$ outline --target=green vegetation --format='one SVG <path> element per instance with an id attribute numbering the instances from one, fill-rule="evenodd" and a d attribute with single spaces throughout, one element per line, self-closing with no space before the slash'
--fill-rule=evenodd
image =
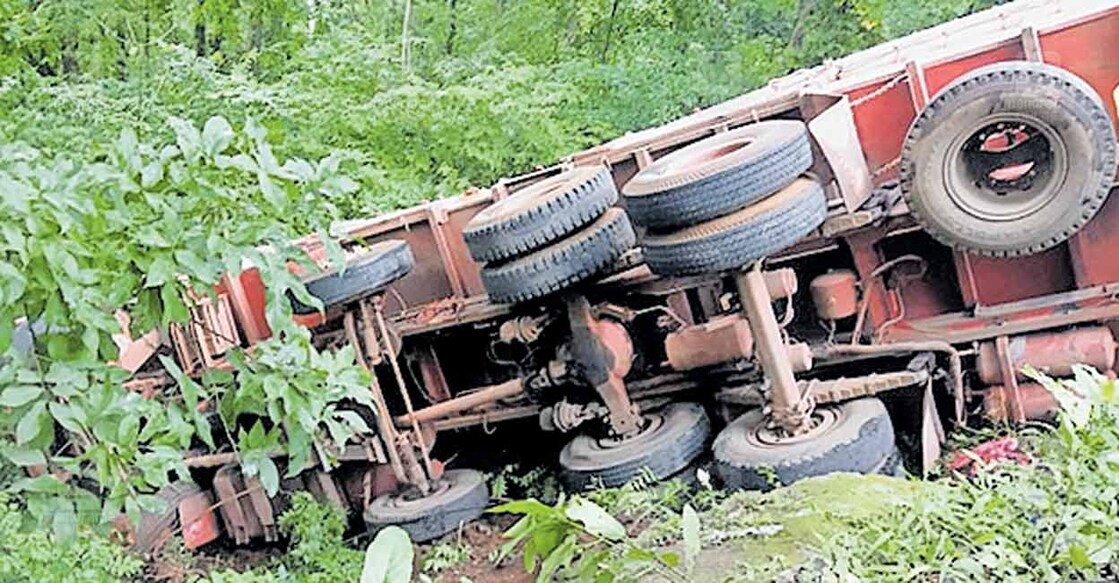
<path id="1" fill-rule="evenodd" d="M 286 265 L 307 260 L 289 241 L 307 232 L 326 233 L 331 222 L 453 194 L 556 159 L 576 149 L 668 119 L 754 88 L 770 78 L 992 4 L 995 0 L 940 0 L 919 5 L 873 0 L 626 1 L 354 0 L 295 2 L 272 0 L 0 0 L 0 375 L 0 483 L 15 497 L 4 502 L 5 539 L 28 543 L 5 548 L 6 567 L 33 580 L 70 562 L 91 579 L 131 576 L 134 565 L 89 536 L 123 511 L 132 518 L 155 504 L 150 494 L 184 471 L 180 458 L 183 448 L 238 448 L 246 471 L 274 490 L 282 472 L 298 472 L 314 450 L 325 464 L 351 434 L 368 431 L 365 421 L 337 405 L 367 398 L 352 353 L 322 354 L 311 347 L 306 331 L 290 325 L 288 293 L 315 305 Z M 252 354 L 232 356 L 237 376 L 213 372 L 193 381 L 165 360 L 178 382 L 155 400 L 122 390 L 123 372 L 106 364 L 116 357 L 114 311 L 128 310 L 134 335 L 187 319 L 185 297 L 206 295 L 221 273 L 237 269 L 246 258 L 260 267 L 269 290 L 268 317 L 276 336 Z M 295 525 L 296 549 L 335 545 L 294 559 L 283 572 L 349 574 L 360 570 L 360 553 L 348 555 L 326 520 L 304 536 Z M 71 554 L 47 566 L 20 549 L 68 544 Z M 75 477 L 65 484 L 50 475 L 24 479 L 14 467 L 43 466 Z M 30 347 L 17 348 L 12 339 L 15 321 L 31 323 Z M 276 467 L 268 453 L 291 453 L 287 467 Z M 333 261 L 340 259 L 339 245 L 322 236 Z M 46 525 L 54 534 L 22 534 Z"/>

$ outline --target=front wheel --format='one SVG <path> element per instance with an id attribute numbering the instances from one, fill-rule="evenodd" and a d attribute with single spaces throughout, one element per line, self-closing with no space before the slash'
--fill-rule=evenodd
<path id="1" fill-rule="evenodd" d="M 813 415 L 814 427 L 805 434 L 790 437 L 779 435 L 767 427 L 763 412 L 759 409 L 749 411 L 728 425 L 714 441 L 715 472 L 727 489 L 768 490 L 778 485 L 787 485 L 804 478 L 839 472 L 851 472 L 864 474 L 896 472 L 897 456 L 892 423 L 881 400 L 871 397 L 817 408 Z"/>
<path id="2" fill-rule="evenodd" d="M 594 486 L 613 487 L 624 485 L 645 472 L 658 480 L 666 479 L 682 471 L 703 452 L 710 434 L 710 421 L 702 406 L 696 403 L 673 403 L 660 410 L 645 414 L 643 427 L 632 436 L 599 438 L 586 434 L 577 435 L 560 453 L 561 479 L 570 491 L 582 491 Z"/>
<path id="3" fill-rule="evenodd" d="M 397 526 L 406 531 L 414 542 L 425 542 L 455 531 L 460 525 L 480 517 L 489 502 L 489 493 L 481 472 L 473 470 L 461 469 L 446 471 L 441 478 L 432 484 L 434 490 L 425 496 L 411 488 L 378 497 L 372 501 L 364 514 L 365 523 L 374 530 L 391 525 Z"/>

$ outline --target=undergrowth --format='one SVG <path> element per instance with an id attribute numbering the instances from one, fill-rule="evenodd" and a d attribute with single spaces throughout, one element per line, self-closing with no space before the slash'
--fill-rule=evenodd
<path id="1" fill-rule="evenodd" d="M 137 576 L 141 571 L 142 562 L 130 555 L 120 546 L 92 533 L 86 533 L 83 537 L 69 541 L 61 541 L 47 532 L 38 530 L 26 531 L 22 528 L 27 517 L 19 506 L 4 494 L 0 494 L 0 581 L 7 582 L 22 581 L 72 583 L 120 581 Z"/>

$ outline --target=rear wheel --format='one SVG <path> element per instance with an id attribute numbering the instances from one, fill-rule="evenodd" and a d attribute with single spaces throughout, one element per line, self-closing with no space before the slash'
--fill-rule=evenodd
<path id="1" fill-rule="evenodd" d="M 704 451 L 710 432 L 710 421 L 701 405 L 694 403 L 673 403 L 660 410 L 644 414 L 645 425 L 634 436 L 599 438 L 581 433 L 565 446 L 560 454 L 561 478 L 569 490 L 582 491 L 594 486 L 615 487 L 629 482 L 644 473 L 658 480 L 666 479 L 683 470 Z"/>
<path id="2" fill-rule="evenodd" d="M 821 186 L 813 180 L 802 178 L 795 181 L 777 193 L 734 213 L 667 234 L 647 234 L 643 239 L 643 250 L 646 263 L 653 272 L 664 275 L 687 275 L 723 271 L 735 269 L 791 246 L 822 224 L 826 215 L 826 200 Z"/>
<path id="3" fill-rule="evenodd" d="M 425 496 L 413 488 L 378 497 L 370 503 L 364 514 L 365 523 L 375 530 L 392 524 L 406 531 L 414 542 L 428 541 L 455 531 L 460 525 L 480 517 L 489 502 L 489 493 L 481 472 L 473 470 L 447 470 L 441 478 L 433 483 L 433 491 Z"/>
<path id="4" fill-rule="evenodd" d="M 611 208 L 595 221 L 573 234 L 526 255 L 498 263 L 486 264 L 481 271 L 482 282 L 492 302 L 512 303 L 540 297 L 558 291 L 598 273 L 619 260 L 627 250 L 635 244 L 636 236 L 628 219 L 621 209 Z"/>
<path id="5" fill-rule="evenodd" d="M 637 224 L 651 228 L 660 229 L 689 225 L 718 217 L 742 208 L 783 188 L 812 166 L 812 155 L 807 128 L 803 122 L 792 120 L 772 120 L 749 125 L 718 134 L 664 156 L 638 173 L 623 188 L 627 210 Z"/>
<path id="6" fill-rule="evenodd" d="M 590 223 L 617 201 L 617 193 L 610 171 L 603 167 L 581 167 L 534 183 L 491 205 L 475 215 L 463 230 L 463 237 L 473 259 L 479 262 L 490 262 L 517 256 L 550 243 Z"/>
<path id="7" fill-rule="evenodd" d="M 904 144 L 900 168 L 901 186 L 912 213 L 927 231 L 943 243 L 968 252 L 992 256 L 1016 256 L 1037 253 L 1068 239 L 1093 217 L 1108 197 L 1115 171 L 1116 139 L 1112 122 L 1101 99 L 1087 83 L 1067 71 L 1051 65 L 1028 62 L 1004 62 L 977 69 L 938 94 L 914 121 Z"/>
<path id="8" fill-rule="evenodd" d="M 716 474 L 728 489 L 768 490 L 778 485 L 787 485 L 804 478 L 839 472 L 852 472 L 865 474 L 893 472 L 897 466 L 893 427 L 885 407 L 879 399 L 871 397 L 817 408 L 813 415 L 814 427 L 806 434 L 789 437 L 780 435 L 767 427 L 765 416 L 760 408 L 749 411 L 728 425 L 717 437 L 713 445 Z"/>
<path id="9" fill-rule="evenodd" d="M 377 291 L 410 272 L 416 262 L 407 242 L 387 239 L 359 249 L 348 259 L 344 270 L 335 269 L 306 278 L 304 283 L 308 292 L 321 301 L 325 307 L 353 302 Z M 307 314 L 315 312 L 315 308 L 306 305 L 293 298 L 292 303 L 294 312 L 298 314 Z"/>

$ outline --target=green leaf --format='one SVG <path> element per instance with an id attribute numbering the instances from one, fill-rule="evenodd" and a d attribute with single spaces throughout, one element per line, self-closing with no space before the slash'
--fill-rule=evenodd
<path id="1" fill-rule="evenodd" d="M 187 161 L 192 162 L 196 161 L 201 153 L 202 143 L 201 136 L 195 126 L 190 122 L 181 118 L 175 117 L 168 118 L 168 123 L 172 128 L 176 136 L 176 141 L 178 146 L 184 157 Z"/>
<path id="2" fill-rule="evenodd" d="M 16 385 L 5 389 L 0 395 L 0 406 L 15 408 L 23 406 L 34 400 L 44 393 L 44 389 L 38 385 Z"/>
<path id="3" fill-rule="evenodd" d="M 360 580 L 361 583 L 409 583 L 412 578 L 412 572 L 414 557 L 414 552 L 410 538 L 404 530 L 396 526 L 390 526 L 381 530 L 367 548 Z"/>
<path id="4" fill-rule="evenodd" d="M 585 528 L 590 534 L 613 540 L 619 540 L 626 537 L 626 532 L 624 526 L 598 505 L 588 500 L 578 497 L 573 497 L 565 511 L 567 517 L 583 524 Z"/>
<path id="5" fill-rule="evenodd" d="M 43 427 L 47 417 L 47 412 L 45 403 L 40 401 L 24 414 L 17 425 L 16 432 L 16 436 L 17 444 L 23 445 L 29 442 L 37 436 L 38 436 Z"/>
<path id="6" fill-rule="evenodd" d="M 149 266 L 145 278 L 145 287 L 159 287 L 172 280 L 175 272 L 175 265 L 166 255 L 159 255 Z"/>
<path id="7" fill-rule="evenodd" d="M 700 528 L 700 523 L 699 516 L 690 504 L 685 504 L 683 508 L 682 517 L 682 536 L 684 551 L 686 569 L 690 574 L 694 569 L 701 549 Z"/>
<path id="8" fill-rule="evenodd" d="M 167 282 L 162 285 L 160 292 L 160 296 L 163 307 L 163 318 L 162 325 L 165 327 L 172 323 L 180 323 L 189 320 L 189 312 L 180 295 L 178 288 L 174 282 Z"/>
<path id="9" fill-rule="evenodd" d="M 266 455 L 259 460 L 258 467 L 260 480 L 262 485 L 269 496 L 274 496 L 278 493 L 279 487 L 279 474 L 278 469 L 273 460 Z"/>
<path id="10" fill-rule="evenodd" d="M 202 134 L 202 145 L 209 157 L 213 157 L 224 152 L 231 142 L 233 138 L 233 129 L 224 117 L 215 116 L 210 118 L 205 122 Z"/>
<path id="11" fill-rule="evenodd" d="M 0 446 L 0 455 L 2 455 L 14 464 L 21 467 L 46 464 L 46 459 L 43 453 L 36 449 L 17 447 L 4 447 Z"/>

